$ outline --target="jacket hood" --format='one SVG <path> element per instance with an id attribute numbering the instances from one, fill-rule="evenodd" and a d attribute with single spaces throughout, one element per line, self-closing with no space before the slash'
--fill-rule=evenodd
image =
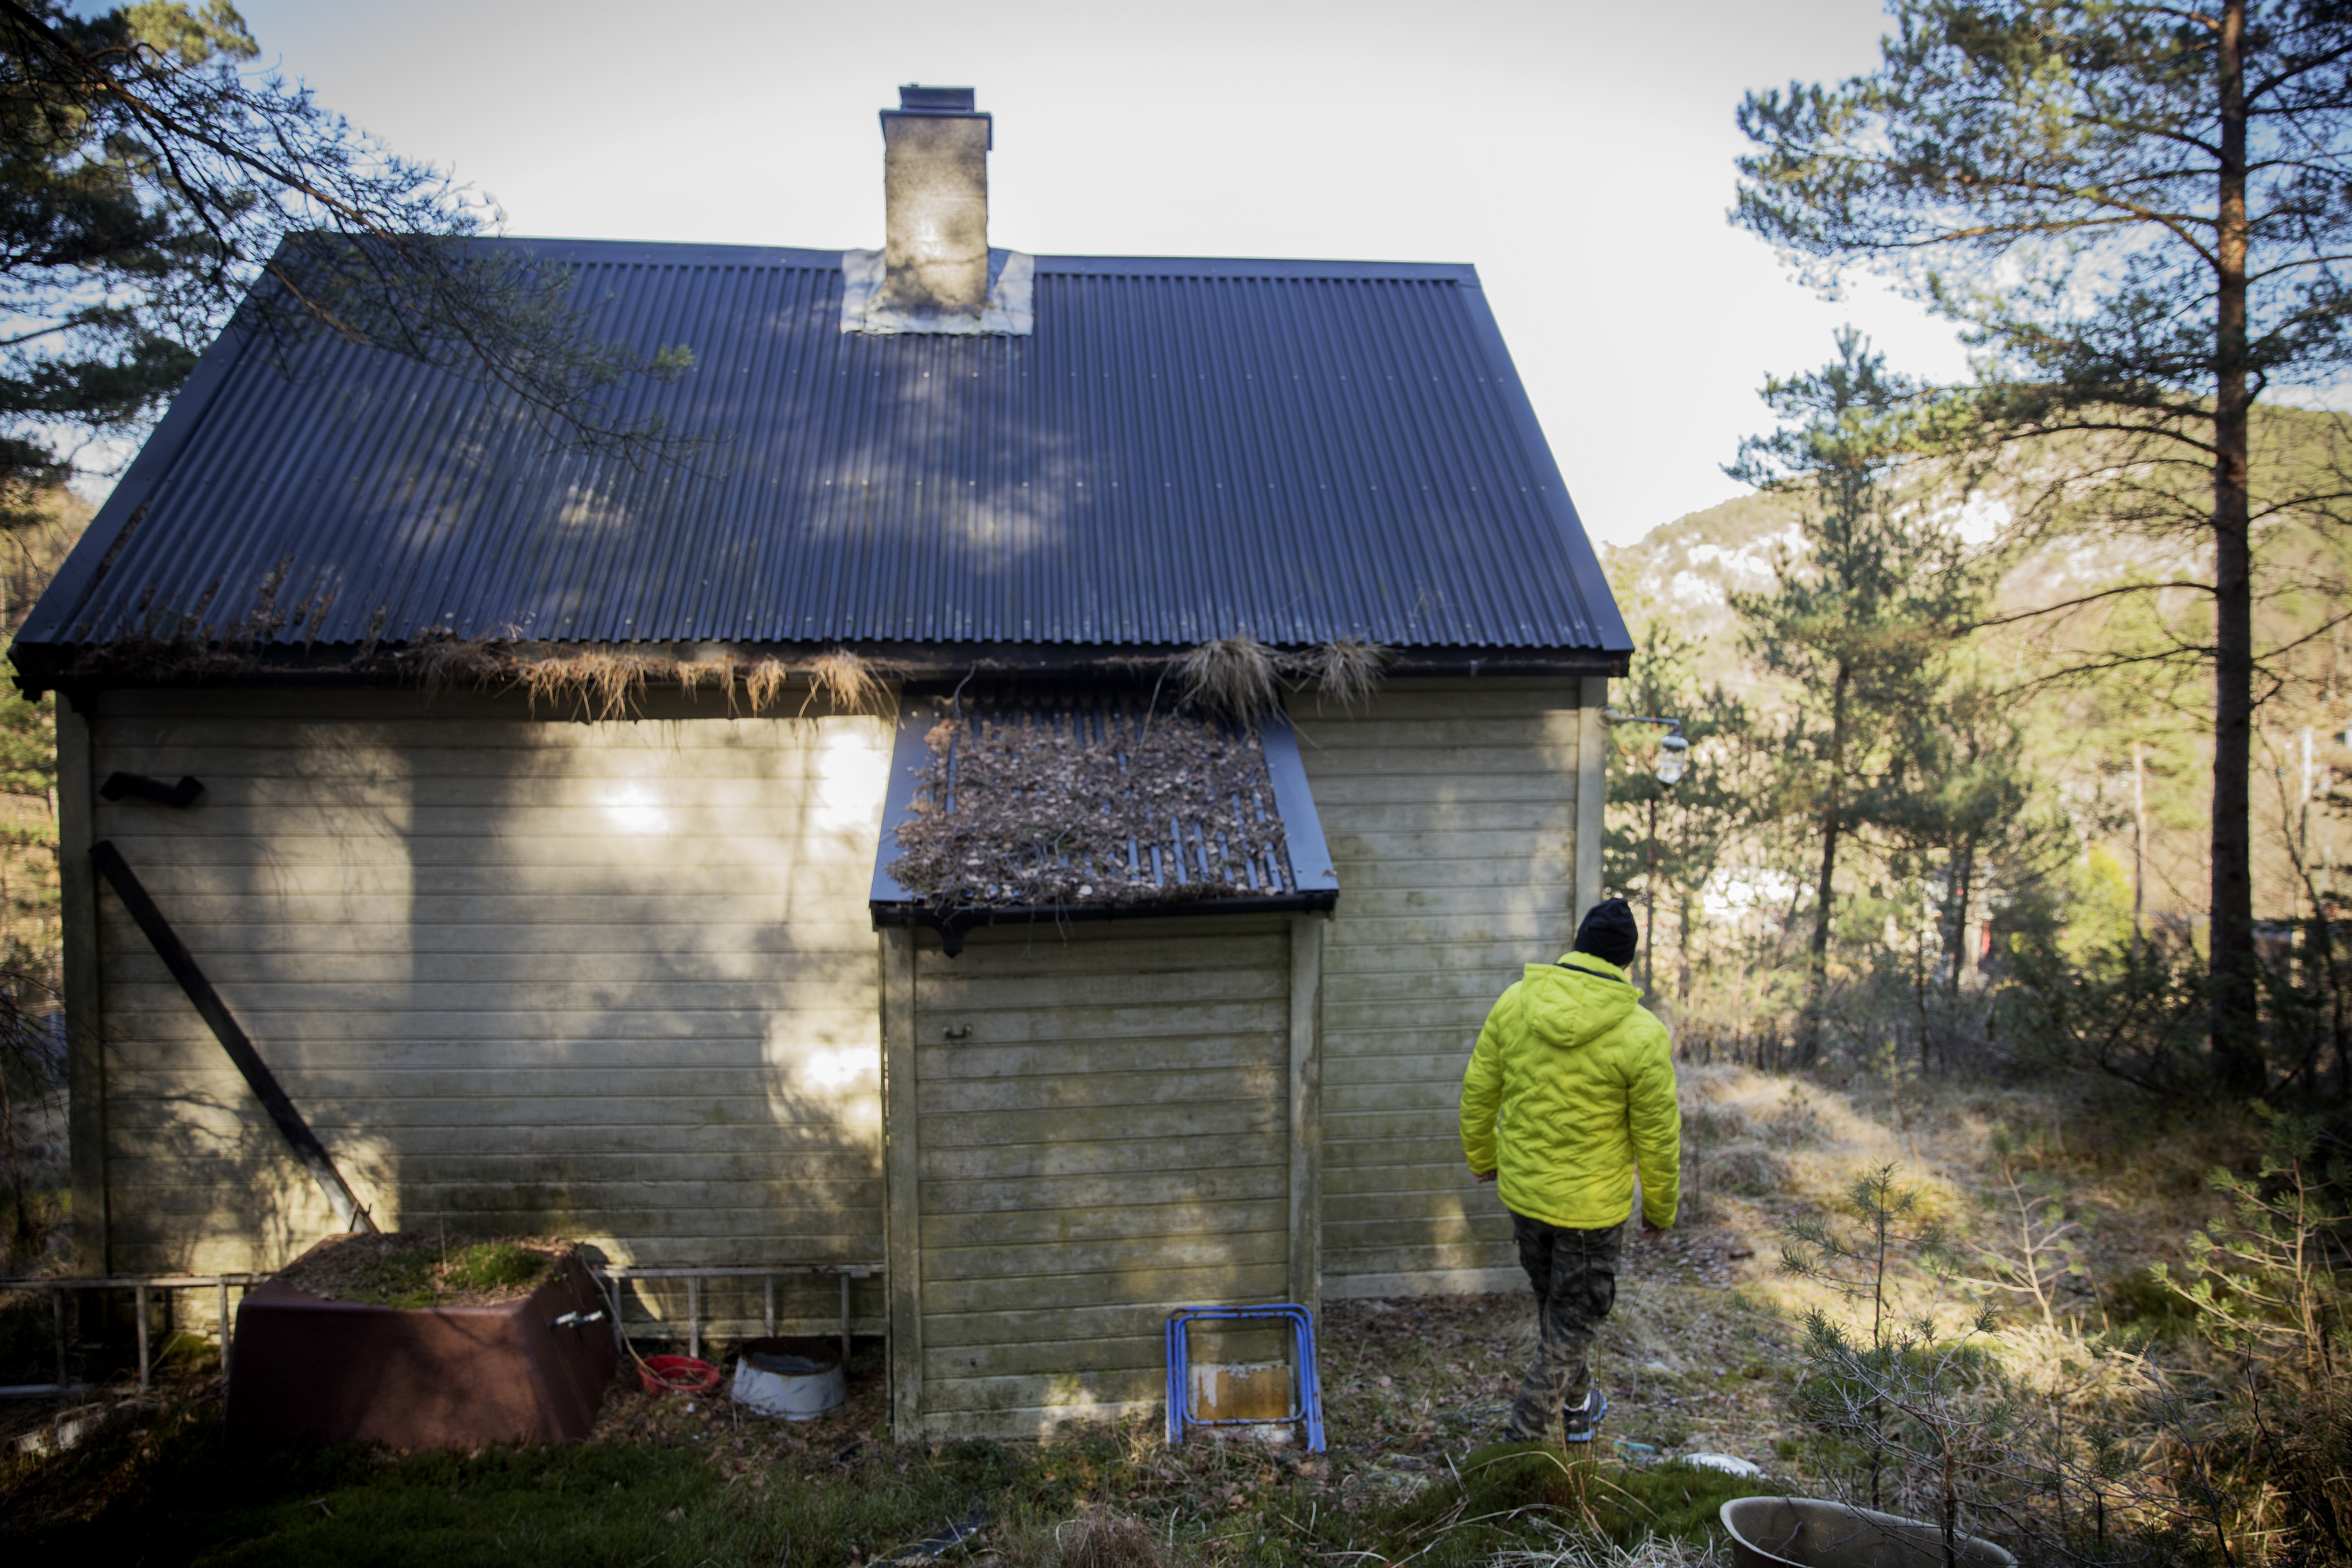
<path id="1" fill-rule="evenodd" d="M 1633 1010 L 1643 994 L 1626 980 L 1622 970 L 1588 953 L 1570 952 L 1558 963 L 1525 965 L 1520 1002 L 1530 1035 L 1544 1045 L 1561 1049 L 1578 1049 L 1612 1029 Z"/>

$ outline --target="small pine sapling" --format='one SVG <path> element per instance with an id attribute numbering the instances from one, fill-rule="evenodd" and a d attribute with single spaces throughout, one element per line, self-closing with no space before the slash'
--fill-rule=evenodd
<path id="1" fill-rule="evenodd" d="M 1923 1213 L 1919 1192 L 1895 1180 L 1895 1167 L 1887 1164 L 1854 1182 L 1841 1215 L 1802 1217 L 1787 1226 L 1780 1271 L 1817 1284 L 1860 1308 L 1867 1303 L 1867 1320 L 1848 1326 L 1816 1307 L 1803 1318 L 1805 1373 L 1796 1393 L 1800 1414 L 1823 1434 L 1859 1447 L 1867 1458 L 1871 1506 L 1883 1507 L 1887 1476 L 1925 1479 L 1934 1493 L 1947 1565 L 1957 1563 L 1962 1485 L 1987 1448 L 2006 1437 L 2011 1422 L 2005 1403 L 1983 1396 L 1987 1360 L 1977 1341 L 1992 1329 L 1990 1314 L 1980 1310 L 1950 1335 L 1939 1330 L 1931 1313 L 1901 1314 L 1895 1298 L 1894 1269 L 1907 1261 L 1941 1279 L 1952 1274 L 1952 1246 L 1942 1226 Z"/>
<path id="2" fill-rule="evenodd" d="M 2270 1146 L 2252 1177 L 2217 1168 L 2209 1182 L 2230 1203 L 2231 1224 L 2191 1234 L 2188 1279 L 2176 1279 L 2161 1263 L 2150 1268 L 2157 1279 L 2194 1306 L 2209 1336 L 2238 1357 L 2237 1414 L 2273 1483 L 2293 1499 L 2306 1532 L 2340 1561 L 2352 1556 L 2352 1300 L 2341 1275 L 2352 1255 L 2352 1169 L 2340 1142 L 2309 1117 L 2265 1112 L 2271 1123 Z"/>
<path id="3" fill-rule="evenodd" d="M 1930 1314 L 1882 1324 L 1877 1343 L 1865 1346 L 1818 1308 L 1804 1318 L 1806 1373 L 1796 1391 L 1799 1411 L 1817 1430 L 1863 1447 L 1869 1457 L 1874 1507 L 1883 1472 L 1926 1479 L 1932 1489 L 1946 1568 L 1958 1563 L 1960 1505 L 1966 1483 L 2000 1451 L 2015 1425 L 2007 1402 L 1984 1396 L 1990 1361 L 1977 1341 L 1992 1331 L 1990 1312 L 1980 1311 L 1956 1333 L 1943 1333 Z"/>
<path id="4" fill-rule="evenodd" d="M 2059 1325 L 2058 1298 L 2066 1279 L 2087 1278 L 2082 1249 L 2082 1225 L 2069 1216 L 2063 1196 L 2046 1183 L 2038 1183 L 2019 1173 L 2014 1164 L 2015 1144 L 2006 1131 L 1996 1129 L 1991 1139 L 1999 1167 L 1999 1195 L 2011 1214 L 2003 1225 L 2006 1250 L 1982 1249 L 1978 1257 L 1986 1272 L 1971 1278 L 1973 1285 L 2031 1300 L 2045 1327 L 2054 1329 Z"/>

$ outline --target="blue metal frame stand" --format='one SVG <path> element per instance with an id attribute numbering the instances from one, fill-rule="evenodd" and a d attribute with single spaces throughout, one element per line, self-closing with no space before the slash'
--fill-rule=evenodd
<path id="1" fill-rule="evenodd" d="M 1304 1423 L 1307 1449 L 1317 1454 L 1325 1451 L 1325 1439 L 1314 1327 L 1308 1310 L 1295 1303 L 1252 1307 L 1186 1307 L 1172 1311 L 1166 1324 L 1167 1434 L 1171 1447 L 1182 1445 L 1189 1426 L 1259 1426 L 1269 1424 L 1261 1418 L 1202 1418 L 1192 1414 L 1189 1391 L 1189 1326 L 1197 1321 L 1287 1321 L 1293 1328 L 1295 1363 L 1293 1406 L 1284 1421 Z"/>

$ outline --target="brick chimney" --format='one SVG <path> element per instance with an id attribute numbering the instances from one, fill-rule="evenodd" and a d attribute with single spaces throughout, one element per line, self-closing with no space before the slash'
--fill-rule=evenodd
<path id="1" fill-rule="evenodd" d="M 893 316 L 978 319 L 988 306 L 991 284 L 988 234 L 987 155 L 992 144 L 992 117 L 975 110 L 973 89 L 902 86 L 899 109 L 879 114 L 885 140 L 886 241 L 882 258 L 884 275 L 874 306 Z"/>

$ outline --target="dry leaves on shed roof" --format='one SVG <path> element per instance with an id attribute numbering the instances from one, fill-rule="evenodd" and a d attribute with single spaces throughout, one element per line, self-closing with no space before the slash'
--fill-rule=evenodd
<path id="1" fill-rule="evenodd" d="M 887 867 L 889 876 L 936 909 L 1136 904 L 1288 892 L 1297 888 L 1261 745 L 1255 732 L 1125 701 L 1038 710 L 986 708 L 950 716 L 930 731 L 929 758 L 918 797 L 894 836 L 901 856 Z"/>

